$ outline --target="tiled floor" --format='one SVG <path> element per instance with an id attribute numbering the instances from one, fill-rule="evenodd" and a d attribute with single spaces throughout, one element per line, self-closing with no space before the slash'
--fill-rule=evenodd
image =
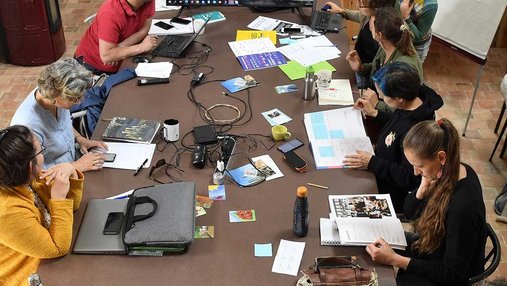
<path id="1" fill-rule="evenodd" d="M 507 168 L 507 160 L 498 158 L 498 151 L 492 162 L 487 161 L 497 138 L 493 131 L 503 100 L 499 87 L 503 75 L 507 73 L 507 49 L 491 49 L 488 55 L 488 61 L 485 67 L 466 137 L 462 141 L 462 160 L 470 164 L 478 173 L 483 187 L 485 203 L 487 208 L 488 220 L 496 231 L 503 247 L 502 262 L 492 277 L 507 277 L 507 224 L 495 223 L 495 215 L 492 209 L 493 200 L 506 182 Z M 438 111 L 438 118 L 447 117 L 462 131 L 472 96 L 476 75 L 479 65 L 470 61 L 450 50 L 438 44 L 433 43 L 428 57 L 424 65 L 425 78 L 428 84 L 438 91 L 444 99 L 445 104 L 442 109 Z M 0 128 L 6 127 L 18 105 L 35 86 L 36 78 L 42 67 L 23 67 L 8 65 L 0 60 Z M 72 55 L 80 39 L 87 27 L 83 20 L 86 16 L 95 13 L 102 0 L 61 0 L 60 4 L 67 46 L 66 55 Z"/>

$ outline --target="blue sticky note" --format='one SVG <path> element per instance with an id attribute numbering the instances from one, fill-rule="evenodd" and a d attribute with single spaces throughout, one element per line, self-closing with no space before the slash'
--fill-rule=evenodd
<path id="1" fill-rule="evenodd" d="M 315 112 L 310 114 L 311 123 L 314 124 L 324 124 L 325 122 L 324 117 L 324 113 L 322 112 Z"/>
<path id="2" fill-rule="evenodd" d="M 319 149 L 320 157 L 326 158 L 330 158 L 335 156 L 334 151 L 332 146 L 320 146 Z"/>
<path id="3" fill-rule="evenodd" d="M 329 130 L 330 137 L 334 139 L 336 139 L 345 138 L 343 130 Z"/>
<path id="4" fill-rule="evenodd" d="M 272 257 L 272 244 L 270 243 L 266 244 L 254 244 L 254 252 L 256 257 Z"/>
<path id="5" fill-rule="evenodd" d="M 325 125 L 324 124 L 320 124 L 318 125 L 313 125 L 313 129 L 315 138 L 318 140 L 322 140 L 329 139 L 329 134 L 327 129 Z"/>

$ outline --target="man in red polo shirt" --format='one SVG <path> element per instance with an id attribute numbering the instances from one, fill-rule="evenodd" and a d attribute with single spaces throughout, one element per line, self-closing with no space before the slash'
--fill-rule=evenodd
<path id="1" fill-rule="evenodd" d="M 117 72 L 122 60 L 128 57 L 148 52 L 156 47 L 157 43 L 157 37 L 147 35 L 155 12 L 155 0 L 106 0 L 99 9 L 96 17 L 81 40 L 75 54 L 75 58 L 80 62 L 88 69 L 96 74 L 100 74 L 104 72 L 109 74 Z"/>

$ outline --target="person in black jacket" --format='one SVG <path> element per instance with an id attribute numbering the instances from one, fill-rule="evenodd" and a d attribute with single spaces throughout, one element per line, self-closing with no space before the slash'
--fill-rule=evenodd
<path id="1" fill-rule="evenodd" d="M 379 93 L 389 107 L 396 109 L 393 113 L 375 109 L 369 101 L 361 98 L 355 103 L 355 107 L 362 109 L 365 114 L 374 118 L 383 126 L 379 133 L 379 139 L 376 146 L 374 155 L 364 151 L 359 151 L 355 154 L 347 155 L 344 163 L 346 167 L 360 169 L 367 169 L 373 172 L 376 177 L 379 193 L 390 193 L 395 208 L 399 213 L 403 208 L 404 201 L 409 189 L 416 188 L 420 181 L 420 176 L 415 175 L 403 152 L 402 140 L 411 127 L 420 122 L 426 120 L 434 119 L 435 113 L 443 104 L 441 97 L 429 87 L 420 84 L 420 80 L 417 71 L 407 63 L 401 62 L 396 62 L 387 65 L 378 70 L 373 77 L 374 81 Z"/>
<path id="2" fill-rule="evenodd" d="M 399 254 L 395 253 L 383 239 L 379 239 L 373 243 L 368 245 L 366 249 L 374 261 L 400 268 L 397 279 L 397 285 L 468 285 L 468 279 L 483 272 L 485 260 L 484 256 L 487 232 L 486 228 L 485 209 L 480 182 L 473 168 L 460 162 L 459 133 L 448 119 L 441 119 L 437 121 L 425 121 L 414 126 L 408 133 L 403 141 L 405 156 L 413 166 L 414 173 L 422 176 L 420 186 L 408 195 L 405 202 L 405 215 L 412 220 L 415 233 L 407 233 L 407 250 Z"/>

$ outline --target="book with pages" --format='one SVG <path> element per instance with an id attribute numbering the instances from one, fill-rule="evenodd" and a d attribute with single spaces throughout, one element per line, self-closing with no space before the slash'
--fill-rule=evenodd
<path id="1" fill-rule="evenodd" d="M 321 218 L 320 223 L 321 245 L 354 246 L 365 246 L 375 241 L 379 238 L 383 238 L 387 242 L 394 248 L 404 250 L 407 244 L 401 222 L 396 216 L 391 199 L 389 194 L 366 194 L 362 195 L 329 195 L 330 214 L 330 218 Z"/>

